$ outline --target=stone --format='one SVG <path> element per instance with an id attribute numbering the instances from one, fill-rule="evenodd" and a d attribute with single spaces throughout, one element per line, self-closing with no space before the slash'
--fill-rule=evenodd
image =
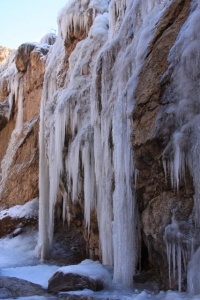
<path id="1" fill-rule="evenodd" d="M 6 236 L 6 235 L 10 235 L 10 237 L 14 237 L 22 233 L 25 228 L 28 227 L 32 227 L 36 228 L 37 226 L 38 220 L 35 216 L 35 218 L 12 218 L 8 216 L 0 220 L 0 238 Z"/>
<path id="2" fill-rule="evenodd" d="M 29 296 L 40 295 L 45 295 L 46 291 L 39 285 L 38 284 L 34 284 L 28 281 L 12 277 L 8 277 L 0 276 L 0 299 L 3 299 Z"/>
<path id="3" fill-rule="evenodd" d="M 19 97 L 18 92 L 14 97 L 16 98 L 13 104 L 12 113 L 8 121 L 5 109 L 9 110 L 9 107 L 5 106 L 8 102 L 7 100 L 9 92 L 8 82 L 13 80 L 13 62 L 11 61 L 6 68 L 2 69 L 2 77 L 0 77 L 0 101 L 5 101 L 0 103 L 0 137 L 1 141 L 0 154 L 0 163 L 4 158 L 9 163 L 0 184 L 0 199 L 1 205 L 12 206 L 18 204 L 23 204 L 30 200 L 38 196 L 38 177 L 39 151 L 38 142 L 39 120 L 39 114 L 41 95 L 43 85 L 43 81 L 45 69 L 45 56 L 49 50 L 48 45 L 31 44 L 27 43 L 20 46 L 17 52 L 13 53 L 13 61 L 15 61 L 19 72 L 21 71 L 19 84 L 22 91 L 23 98 L 22 129 L 21 133 L 17 135 L 13 133 L 16 127 L 18 111 L 18 105 Z M 12 142 L 12 155 L 5 153 Z M 4 72 L 11 75 L 4 76 Z M 18 73 L 14 79 L 17 80 Z M 10 68 L 9 72 L 5 71 Z"/>
<path id="4" fill-rule="evenodd" d="M 13 50 L 2 46 L 0 46 L 0 66 L 4 63 L 10 54 Z"/>
<path id="5" fill-rule="evenodd" d="M 24 43 L 18 48 L 15 61 L 17 69 L 20 72 L 26 72 L 29 62 L 30 58 L 30 54 L 35 47 L 35 44 L 33 43 Z"/>
<path id="6" fill-rule="evenodd" d="M 70 273 L 64 274 L 61 272 L 57 272 L 49 279 L 48 286 L 48 292 L 55 293 L 57 293 L 61 291 L 74 291 L 86 289 L 90 289 L 94 291 L 99 291 L 103 289 L 104 288 L 103 283 L 101 280 L 95 280 L 85 276 L 83 276 L 76 274 Z"/>

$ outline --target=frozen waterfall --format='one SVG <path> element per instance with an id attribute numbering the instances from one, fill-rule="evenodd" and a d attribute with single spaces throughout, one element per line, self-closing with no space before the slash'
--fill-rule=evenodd
<path id="1" fill-rule="evenodd" d="M 120 1 L 116 0 L 100 2 L 96 0 L 90 1 L 77 0 L 69 2 L 61 12 L 58 19 L 59 33 L 55 43 L 51 48 L 48 57 L 44 83 L 40 121 L 40 206 L 39 237 L 37 249 L 37 255 L 43 259 L 47 257 L 51 247 L 53 237 L 55 205 L 59 201 L 63 202 L 63 218 L 70 222 L 70 216 L 69 209 L 70 203 L 83 202 L 85 223 L 89 233 L 91 211 L 96 210 L 99 230 L 100 248 L 103 264 L 114 265 L 114 280 L 130 286 L 136 268 L 139 252 L 139 227 L 135 191 L 137 173 L 134 162 L 134 154 L 132 148 L 132 114 L 134 107 L 134 95 L 139 73 L 141 69 L 157 24 L 163 14 L 170 4 L 168 0 L 148 0 Z M 72 35 L 75 41 L 79 32 L 87 32 L 87 37 L 76 44 L 72 54 L 70 49 L 65 49 L 66 42 Z M 69 57 L 69 66 L 64 60 Z M 90 20 L 92 8 L 92 26 Z"/>

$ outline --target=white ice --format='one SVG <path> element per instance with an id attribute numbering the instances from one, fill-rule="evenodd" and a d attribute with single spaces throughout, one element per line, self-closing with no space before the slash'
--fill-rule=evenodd
<path id="1" fill-rule="evenodd" d="M 39 203 L 38 198 L 35 198 L 23 205 L 17 205 L 7 209 L 0 210 L 0 220 L 8 216 L 12 218 L 22 218 L 37 217 L 38 215 Z"/>

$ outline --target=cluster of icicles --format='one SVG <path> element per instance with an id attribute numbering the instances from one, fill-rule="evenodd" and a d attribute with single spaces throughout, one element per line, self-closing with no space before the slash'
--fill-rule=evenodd
<path id="1" fill-rule="evenodd" d="M 181 184 L 187 185 L 186 176 L 185 176 L 187 168 L 193 179 L 194 188 L 195 192 L 194 197 L 194 209 L 188 221 L 189 222 L 177 222 L 173 216 L 171 224 L 165 229 L 165 240 L 167 247 L 167 251 L 169 270 L 169 276 L 170 280 L 175 280 L 177 271 L 178 277 L 178 287 L 180 292 L 182 286 L 182 268 L 188 273 L 188 291 L 194 294 L 200 294 L 199 277 L 199 272 L 197 271 L 199 267 L 200 252 L 197 248 L 199 245 L 199 235 L 198 231 L 200 219 L 200 186 L 199 181 L 200 159 L 200 126 L 199 76 L 200 64 L 200 54 L 199 50 L 200 44 L 200 27 L 197 21 L 200 17 L 200 5 L 198 1 L 194 0 L 191 4 L 191 9 L 189 17 L 183 26 L 169 55 L 169 70 L 166 72 L 172 72 L 172 81 L 168 87 L 164 96 L 164 101 L 166 100 L 171 90 L 175 91 L 174 96 L 165 107 L 164 111 L 161 111 L 161 116 L 165 113 L 165 122 L 161 126 L 164 136 L 169 134 L 172 128 L 174 128 L 163 154 L 163 160 L 166 176 L 170 173 L 171 182 L 173 189 L 178 191 Z"/>
<path id="2" fill-rule="evenodd" d="M 134 157 L 131 144 L 132 126 L 131 114 L 134 106 L 134 93 L 139 73 L 155 29 L 155 25 L 169 5 L 169 1 L 152 0 L 147 2 L 146 0 L 124 1 L 112 0 L 108 6 L 108 1 L 102 1 L 102 7 L 99 1 L 84 1 L 71 1 L 61 13 L 59 19 L 61 26 L 59 35 L 49 54 L 44 83 L 40 121 L 40 205 L 38 254 L 42 259 L 47 256 L 52 243 L 53 235 L 55 206 L 58 201 L 63 202 L 63 219 L 70 222 L 70 202 L 84 201 L 84 217 L 89 232 L 91 211 L 96 210 L 99 230 L 100 247 L 103 264 L 114 265 L 114 281 L 131 286 L 137 262 L 139 250 L 139 230 L 135 196 L 135 188 L 137 173 L 134 166 Z M 58 75 L 62 68 L 53 58 L 65 56 L 64 39 L 68 37 L 69 33 L 74 34 L 74 29 L 79 28 L 89 30 L 87 38 L 79 43 L 69 58 L 69 70 L 63 81 L 62 89 L 58 89 L 61 79 Z M 97 15 L 90 30 L 87 27 L 88 22 L 87 17 L 91 3 Z M 130 45 L 126 44 L 130 35 L 135 37 Z M 124 39 L 121 46 L 118 42 L 120 37 Z M 117 59 L 113 61 L 115 54 Z"/>

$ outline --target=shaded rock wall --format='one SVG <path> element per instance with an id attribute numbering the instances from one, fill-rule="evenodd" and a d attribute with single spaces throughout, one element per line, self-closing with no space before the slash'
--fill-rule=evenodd
<path id="1" fill-rule="evenodd" d="M 149 262 L 152 268 L 156 268 L 163 281 L 167 282 L 167 274 L 168 264 L 166 258 L 166 251 L 163 239 L 166 227 L 171 221 L 173 212 L 176 208 L 176 217 L 179 221 L 183 220 L 188 221 L 193 208 L 193 196 L 194 190 L 191 177 L 187 172 L 187 185 L 181 185 L 179 191 L 174 190 L 171 185 L 170 178 L 166 177 L 163 164 L 163 153 L 167 142 L 159 132 L 157 120 L 159 110 L 162 105 L 161 100 L 168 82 L 161 79 L 168 68 L 168 59 L 169 53 L 178 35 L 180 30 L 187 18 L 190 9 L 191 1 L 174 1 L 164 15 L 155 33 L 154 38 L 150 45 L 148 54 L 141 72 L 135 96 L 136 101 L 133 115 L 134 125 L 133 143 L 137 167 L 139 171 L 137 186 L 138 201 L 141 218 L 142 235 L 149 253 Z M 164 267 L 167 272 L 162 272 Z M 177 283 L 173 282 L 175 288 Z M 170 82 L 170 74 L 168 79 Z"/>

